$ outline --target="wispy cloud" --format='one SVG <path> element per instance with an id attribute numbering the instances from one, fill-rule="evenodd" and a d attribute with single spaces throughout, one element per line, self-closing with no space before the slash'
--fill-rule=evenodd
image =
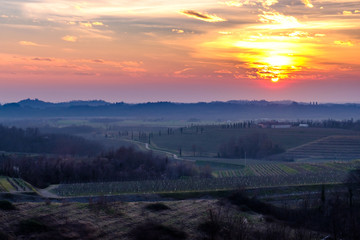
<path id="1" fill-rule="evenodd" d="M 334 44 L 338 45 L 343 46 L 351 47 L 355 45 L 350 41 L 334 41 Z"/>
<path id="2" fill-rule="evenodd" d="M 232 35 L 232 32 L 228 31 L 220 31 L 217 33 L 224 35 Z"/>
<path id="3" fill-rule="evenodd" d="M 184 68 L 186 69 L 179 70 L 174 72 L 174 74 L 179 75 L 184 73 L 188 71 L 194 69 L 192 68 Z"/>
<path id="4" fill-rule="evenodd" d="M 350 11 L 343 11 L 343 15 L 352 15 L 352 12 Z"/>
<path id="5" fill-rule="evenodd" d="M 94 26 L 104 26 L 104 23 L 99 21 L 95 21 L 93 22 L 79 22 L 79 25 L 84 27 L 91 28 Z M 75 23 L 77 22 L 68 22 L 68 24 L 73 25 L 77 24 Z"/>
<path id="6" fill-rule="evenodd" d="M 302 0 L 303 3 L 309 8 L 313 8 L 314 7 L 310 0 Z"/>
<path id="7" fill-rule="evenodd" d="M 218 70 L 214 71 L 214 73 L 223 74 L 232 74 L 232 72 L 228 70 L 222 69 L 223 70 Z"/>
<path id="8" fill-rule="evenodd" d="M 44 46 L 30 41 L 19 41 L 18 43 L 23 46 L 38 46 L 36 47 Z"/>
<path id="9" fill-rule="evenodd" d="M 75 36 L 67 35 L 63 37 L 62 36 L 62 40 L 69 42 L 75 42 L 79 39 Z"/>
<path id="10" fill-rule="evenodd" d="M 269 7 L 279 2 L 277 1 L 279 0 L 258 0 L 259 4 L 260 3 L 265 7 Z"/>
<path id="11" fill-rule="evenodd" d="M 93 59 L 92 62 L 97 63 L 104 63 L 104 60 L 100 59 Z"/>
<path id="12" fill-rule="evenodd" d="M 197 11 L 191 10 L 183 10 L 185 11 L 180 11 L 180 13 L 185 15 L 189 17 L 204 21 L 209 22 L 220 22 L 227 21 L 226 19 L 219 17 L 214 14 L 202 13 Z"/>
<path id="13" fill-rule="evenodd" d="M 95 26 L 102 26 L 105 24 L 101 22 L 96 21 L 98 22 L 92 22 L 92 25 Z"/>
<path id="14" fill-rule="evenodd" d="M 220 2 L 228 6 L 235 7 L 240 7 L 244 6 L 244 3 L 241 1 L 228 1 L 224 2 Z M 249 3 L 251 2 L 249 1 L 248 1 Z"/>
<path id="15" fill-rule="evenodd" d="M 286 16 L 278 12 L 274 11 L 262 11 L 262 14 L 259 15 L 259 19 L 262 23 L 277 24 L 281 25 L 280 28 L 294 28 L 299 27 L 301 26 L 297 19 L 295 17 L 291 16 Z"/>
<path id="16" fill-rule="evenodd" d="M 35 57 L 37 58 L 32 58 L 32 60 L 37 61 L 45 61 L 50 62 L 53 60 L 49 58 L 41 58 Z"/>
<path id="17" fill-rule="evenodd" d="M 179 33 L 180 34 L 184 33 L 184 30 L 180 29 L 172 29 L 172 32 Z"/>
<path id="18" fill-rule="evenodd" d="M 79 22 L 80 26 L 86 27 L 90 27 L 91 28 L 93 26 L 92 23 L 88 22 L 80 22 L 80 24 Z"/>
<path id="19" fill-rule="evenodd" d="M 230 1 L 220 2 L 228 6 L 238 7 L 247 6 L 253 6 L 260 5 L 264 7 L 264 8 L 268 8 L 273 5 L 279 2 L 277 1 L 279 0 L 238 0 L 236 1 L 232 0 L 234 1 Z"/>

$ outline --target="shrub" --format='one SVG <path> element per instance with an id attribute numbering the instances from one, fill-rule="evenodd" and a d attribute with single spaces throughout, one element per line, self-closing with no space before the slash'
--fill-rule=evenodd
<path id="1" fill-rule="evenodd" d="M 232 210 L 226 211 L 222 211 L 224 210 L 220 208 L 216 210 L 212 209 L 209 210 L 207 218 L 206 220 L 198 225 L 198 230 L 205 235 L 203 239 L 236 240 L 244 240 L 248 239 L 251 229 L 247 221 L 244 217 L 233 215 L 231 214 Z"/>
<path id="2" fill-rule="evenodd" d="M 187 238 L 187 234 L 184 232 L 170 226 L 167 226 L 160 224 L 150 222 L 146 222 L 138 226 L 131 230 L 129 234 L 132 239 L 137 240 L 182 240 Z"/>
<path id="3" fill-rule="evenodd" d="M 46 232 L 50 230 L 50 228 L 46 225 L 40 221 L 36 219 L 29 219 L 25 220 L 22 220 L 19 224 L 18 228 L 18 232 L 21 234 L 25 234 L 36 233 Z"/>
<path id="4" fill-rule="evenodd" d="M 9 239 L 8 235 L 7 235 L 4 233 L 0 231 L 0 240 L 8 240 Z"/>
<path id="5" fill-rule="evenodd" d="M 0 203 L 0 209 L 3 210 L 7 211 L 11 210 L 15 210 L 16 208 L 12 203 L 6 200 L 1 200 Z"/>
<path id="6" fill-rule="evenodd" d="M 155 211 L 160 211 L 169 210 L 170 208 L 166 205 L 162 203 L 151 203 L 153 204 L 149 204 L 144 207 L 148 210 Z"/>

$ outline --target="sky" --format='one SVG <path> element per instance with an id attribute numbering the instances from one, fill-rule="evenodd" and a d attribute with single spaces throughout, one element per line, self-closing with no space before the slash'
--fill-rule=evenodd
<path id="1" fill-rule="evenodd" d="M 166 101 L 184 102 L 242 100 L 284 100 L 330 102 L 360 102 L 360 0 L 200 0 L 196 1 L 184 0 L 173 1 L 157 0 L 97 0 L 89 1 L 67 0 L 0 0 L 0 102 L 12 102 L 27 98 L 34 98 L 55 102 L 73 100 L 101 99 L 112 102 L 133 102 Z"/>

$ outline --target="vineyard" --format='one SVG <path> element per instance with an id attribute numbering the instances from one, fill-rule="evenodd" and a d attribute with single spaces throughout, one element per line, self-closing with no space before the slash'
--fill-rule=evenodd
<path id="1" fill-rule="evenodd" d="M 351 160 L 360 158 L 360 136 L 329 136 L 294 148 L 290 149 L 286 152 L 276 157 L 280 158 L 289 159 L 293 159 L 297 161 L 312 160 L 329 160 L 327 159 L 336 160 Z"/>
<path id="2" fill-rule="evenodd" d="M 354 167 L 356 162 L 342 166 L 342 163 L 336 163 L 326 164 L 327 167 L 316 172 L 305 169 L 310 167 L 321 166 L 308 164 L 307 167 L 300 167 L 300 164 L 294 166 L 294 170 L 287 169 L 286 164 L 282 168 L 272 164 L 265 166 L 251 166 L 250 169 L 256 174 L 250 175 L 244 174 L 240 176 L 239 171 L 247 171 L 245 170 L 233 170 L 221 171 L 221 175 L 216 178 L 191 178 L 172 180 L 133 181 L 123 182 L 107 182 L 91 183 L 63 184 L 59 185 L 51 191 L 60 196 L 78 196 L 101 195 L 111 195 L 133 193 L 151 193 L 174 192 L 199 191 L 228 190 L 235 189 L 239 187 L 256 188 L 261 187 L 320 184 L 325 183 L 341 183 L 346 179 L 347 173 L 347 169 Z"/>
<path id="3" fill-rule="evenodd" d="M 300 163 L 296 162 L 286 163 L 282 162 L 260 161 L 249 161 L 248 165 L 242 168 L 221 170 L 215 171 L 213 173 L 214 176 L 219 178 L 228 177 L 260 176 L 276 176 L 301 175 L 315 173 L 320 175 L 323 174 L 327 174 L 327 172 L 334 172 L 334 171 L 345 174 L 354 167 L 355 162 L 338 162 L 334 161 L 314 163 Z"/>

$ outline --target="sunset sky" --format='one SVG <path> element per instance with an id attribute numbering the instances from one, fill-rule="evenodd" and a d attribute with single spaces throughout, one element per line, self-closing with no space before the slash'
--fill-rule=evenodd
<path id="1" fill-rule="evenodd" d="M 130 102 L 165 101 L 188 102 L 243 99 L 285 100 L 331 102 L 360 102 L 360 0 L 354 0 L 199 0 L 195 1 L 185 0 L 172 1 L 158 0 L 97 0 L 89 1 L 67 0 L 0 0 L 0 102 L 4 103 L 29 98 L 37 98 L 48 101 L 56 101 L 102 99 L 113 102 L 121 101 Z"/>

